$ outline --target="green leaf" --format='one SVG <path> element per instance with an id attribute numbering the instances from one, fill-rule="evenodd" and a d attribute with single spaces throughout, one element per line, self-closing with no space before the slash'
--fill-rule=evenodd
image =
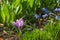
<path id="1" fill-rule="evenodd" d="M 5 15 L 3 11 L 2 10 L 1 15 L 2 19 L 1 19 L 4 24 L 5 21 Z"/>
<path id="2" fill-rule="evenodd" d="M 15 17 L 15 15 L 13 11 L 12 11 L 10 15 L 10 20 L 13 21 L 14 21 Z"/>
<path id="3" fill-rule="evenodd" d="M 3 6 L 1 15 L 4 22 L 8 22 L 10 18 L 9 11 L 9 6 L 7 4 L 3 4 L 2 8 Z"/>
<path id="4" fill-rule="evenodd" d="M 15 8 L 20 4 L 20 0 L 16 0 L 13 4 L 14 9 Z"/>
<path id="5" fill-rule="evenodd" d="M 34 1 L 34 0 L 28 0 L 29 3 L 32 8 Z"/>

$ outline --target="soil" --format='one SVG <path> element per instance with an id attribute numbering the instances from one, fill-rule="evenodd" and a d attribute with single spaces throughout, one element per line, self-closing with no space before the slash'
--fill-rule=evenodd
<path id="1" fill-rule="evenodd" d="M 0 40 L 19 40 L 19 36 L 18 38 L 17 34 L 13 34 L 9 35 L 10 34 L 4 34 L 3 32 L 1 33 L 0 34 Z"/>
<path id="2" fill-rule="evenodd" d="M 0 40 L 20 40 L 18 35 L 16 34 L 18 33 L 8 33 L 8 32 L 4 30 L 3 32 L 1 29 L 0 34 Z M 10 32 L 10 31 L 9 30 L 9 32 Z"/>

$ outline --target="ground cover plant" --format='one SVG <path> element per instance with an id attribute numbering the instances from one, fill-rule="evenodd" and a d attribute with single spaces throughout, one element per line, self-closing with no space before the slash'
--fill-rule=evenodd
<path id="1" fill-rule="evenodd" d="M 60 0 L 0 0 L 0 40 L 7 40 L 5 39 L 10 40 L 60 40 Z"/>

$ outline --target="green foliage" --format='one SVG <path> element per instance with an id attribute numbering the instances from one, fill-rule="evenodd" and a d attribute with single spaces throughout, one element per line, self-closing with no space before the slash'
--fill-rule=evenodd
<path id="1" fill-rule="evenodd" d="M 12 0 L 14 1 L 10 0 L 5 0 L 7 1 L 3 0 L 2 10 L 1 11 L 1 17 L 2 17 L 1 21 L 2 19 L 4 24 L 6 21 L 6 19 L 8 23 L 9 21 L 18 19 L 25 15 L 27 16 L 25 17 L 29 16 L 31 16 L 27 18 L 33 17 L 34 17 L 34 13 L 36 12 L 36 8 L 40 7 L 40 9 L 41 11 L 41 8 L 46 7 L 50 9 L 51 10 L 52 10 L 56 7 L 57 3 L 57 1 L 55 0 L 56 1 L 52 0 L 44 0 L 46 1 L 42 0 L 31 0 L 33 1 L 29 0 Z M 35 20 L 32 18 L 31 18 L 31 20 Z M 53 6 L 53 7 L 52 8 L 52 6 Z"/>
<path id="2" fill-rule="evenodd" d="M 2 19 L 3 23 L 4 23 L 4 22 L 9 20 L 9 8 L 7 4 L 3 4 L 3 6 L 1 7 L 3 7 L 1 11 L 2 11 L 1 14 Z"/>
<path id="3" fill-rule="evenodd" d="M 6 24 L 7 26 L 7 27 L 11 25 L 10 22 L 14 22 L 16 19 L 20 19 L 22 16 L 26 16 L 24 18 L 26 22 L 26 24 L 25 25 L 27 24 L 28 25 L 30 26 L 26 26 L 25 27 L 25 28 L 32 27 L 33 30 L 32 31 L 25 31 L 24 29 L 21 30 L 23 31 L 24 30 L 25 32 L 24 34 L 19 34 L 21 32 L 17 32 L 19 33 L 17 34 L 24 36 L 20 39 L 25 40 L 56 40 L 57 36 L 58 34 L 59 36 L 58 32 L 60 31 L 60 23 L 58 20 L 56 24 L 54 24 L 50 22 L 46 25 L 42 31 L 39 29 L 36 28 L 38 27 L 35 28 L 34 24 L 36 20 L 35 21 L 34 14 L 36 13 L 36 9 L 39 8 L 40 8 L 41 11 L 43 7 L 45 7 L 49 9 L 49 11 L 50 9 L 52 13 L 53 9 L 57 7 L 57 0 L 3 0 L 2 4 L 0 4 L 0 22 Z M 17 27 L 16 30 L 18 31 Z M 14 28 L 14 27 L 15 26 L 11 27 Z"/>
<path id="4" fill-rule="evenodd" d="M 59 27 L 60 22 L 58 21 L 59 22 L 56 26 L 52 23 L 50 23 L 50 24 L 45 26 L 45 28 L 41 31 L 40 29 L 36 29 L 36 28 L 32 30 L 34 31 L 31 31 L 24 33 L 23 38 L 23 40 L 57 40 L 55 39 L 59 37 L 57 37 L 59 30 L 60 32 L 60 25 Z M 50 25 L 50 26 L 49 27 L 49 25 Z"/>

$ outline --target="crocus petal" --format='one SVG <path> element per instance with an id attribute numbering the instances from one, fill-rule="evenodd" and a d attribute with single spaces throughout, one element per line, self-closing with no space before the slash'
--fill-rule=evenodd
<path id="1" fill-rule="evenodd" d="M 18 23 L 14 23 L 15 26 L 19 26 Z"/>
<path id="2" fill-rule="evenodd" d="M 18 20 L 17 18 L 16 22 L 20 21 Z"/>
<path id="3" fill-rule="evenodd" d="M 21 27 L 25 24 L 24 23 L 23 19 L 21 19 L 19 20 L 20 24 L 20 28 Z"/>

